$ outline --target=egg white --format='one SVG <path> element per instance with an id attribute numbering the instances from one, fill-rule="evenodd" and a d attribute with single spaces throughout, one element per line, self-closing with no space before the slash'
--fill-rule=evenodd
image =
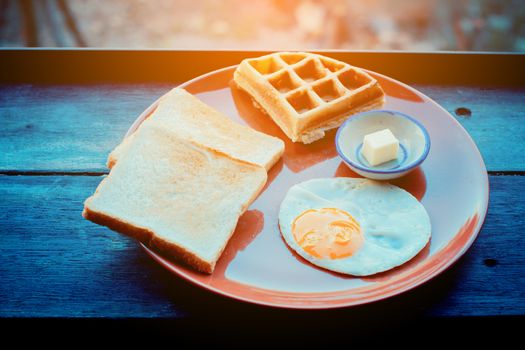
<path id="1" fill-rule="evenodd" d="M 324 178 L 310 180 L 297 184 L 290 188 L 280 207 L 279 224 L 282 235 L 288 245 L 301 256 L 315 265 L 336 272 L 358 276 L 370 275 L 388 270 L 407 262 L 425 247 L 431 237 L 431 226 L 428 214 L 422 204 L 408 192 L 396 186 L 386 183 L 366 179 L 346 178 Z M 363 245 L 350 257 L 338 259 L 322 259 L 311 256 L 295 241 L 291 228 L 295 218 L 307 209 L 338 208 L 346 211 L 358 221 L 362 229 L 364 240 Z"/>

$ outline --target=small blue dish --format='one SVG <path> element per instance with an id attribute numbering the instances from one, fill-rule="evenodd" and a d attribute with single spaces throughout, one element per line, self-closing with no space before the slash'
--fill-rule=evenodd
<path id="1" fill-rule="evenodd" d="M 356 114 L 345 121 L 338 130 L 336 136 L 336 148 L 343 161 L 355 172 L 365 177 L 377 180 L 385 180 L 397 178 L 407 174 L 421 164 L 428 155 L 430 148 L 430 137 L 424 126 L 417 120 L 401 112 L 390 110 L 374 110 Z M 369 164 L 361 152 L 364 136 L 383 129 L 389 129 L 399 141 L 399 150 L 397 159 L 375 166 Z"/>

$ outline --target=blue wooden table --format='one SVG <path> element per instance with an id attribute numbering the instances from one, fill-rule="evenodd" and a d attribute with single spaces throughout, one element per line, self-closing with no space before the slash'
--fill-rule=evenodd
<path id="1" fill-rule="evenodd" d="M 525 55 L 370 53 L 335 52 L 333 56 L 393 77 L 410 84 L 438 102 L 458 120 L 474 139 L 486 163 L 490 182 L 489 211 L 483 228 L 471 249 L 449 270 L 418 288 L 387 300 L 351 308 L 321 311 L 296 311 L 268 308 L 231 300 L 198 288 L 171 274 L 157 264 L 132 240 L 84 220 L 81 216 L 83 202 L 94 190 L 107 170 L 105 166 L 106 156 L 119 142 L 132 122 L 154 100 L 176 84 L 214 69 L 234 64 L 246 56 L 262 54 L 253 52 L 130 51 L 70 50 L 2 50 L 0 54 L 0 206 L 0 318 L 13 321 L 43 319 L 49 322 L 73 318 L 82 320 L 105 319 L 114 322 L 144 322 L 149 325 L 161 323 L 164 331 L 227 328 L 234 324 L 245 333 L 263 327 L 277 334 L 291 326 L 295 333 L 314 324 L 345 329 L 349 324 L 362 335 L 410 326 L 425 330 L 438 324 L 458 333 L 457 322 L 493 323 L 522 322 L 525 314 L 525 176 Z"/>

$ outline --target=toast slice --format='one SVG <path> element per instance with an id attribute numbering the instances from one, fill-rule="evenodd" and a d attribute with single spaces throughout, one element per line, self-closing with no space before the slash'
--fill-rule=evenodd
<path id="1" fill-rule="evenodd" d="M 353 114 L 382 106 L 384 102 L 384 93 L 377 80 L 363 70 L 343 62 L 321 55 L 304 52 L 278 52 L 260 57 L 243 60 L 234 72 L 234 82 L 251 96 L 256 105 L 266 112 L 292 141 L 308 144 L 324 137 L 326 131 L 338 127 Z"/>
<path id="2" fill-rule="evenodd" d="M 280 139 L 257 131 L 247 126 L 242 125 L 235 122 L 225 115 L 202 102 L 196 97 L 181 88 L 174 88 L 161 98 L 156 109 L 149 118 L 144 121 L 139 128 L 150 123 L 156 123 L 180 137 L 226 154 L 234 158 L 262 166 L 268 170 L 277 162 L 284 152 L 284 142 Z M 107 163 L 108 168 L 112 168 L 121 156 L 127 152 L 134 134 L 128 137 L 110 153 Z"/>
<path id="3" fill-rule="evenodd" d="M 140 127 L 136 132 L 125 153 L 121 155 L 108 176 L 101 182 L 93 195 L 85 201 L 83 215 L 87 219 L 137 239 L 159 252 L 179 259 L 201 272 L 212 273 L 216 263 L 233 233 L 239 218 L 261 191 L 267 180 L 267 173 L 264 167 L 236 159 L 217 151 L 183 138 L 155 123 L 151 123 L 146 127 Z"/>

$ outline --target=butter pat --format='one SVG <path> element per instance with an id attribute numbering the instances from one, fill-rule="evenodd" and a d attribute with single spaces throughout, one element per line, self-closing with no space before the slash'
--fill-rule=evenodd
<path id="1" fill-rule="evenodd" d="M 399 147 L 399 142 L 389 129 L 386 129 L 365 135 L 363 141 L 362 154 L 371 166 L 375 166 L 397 158 Z"/>

